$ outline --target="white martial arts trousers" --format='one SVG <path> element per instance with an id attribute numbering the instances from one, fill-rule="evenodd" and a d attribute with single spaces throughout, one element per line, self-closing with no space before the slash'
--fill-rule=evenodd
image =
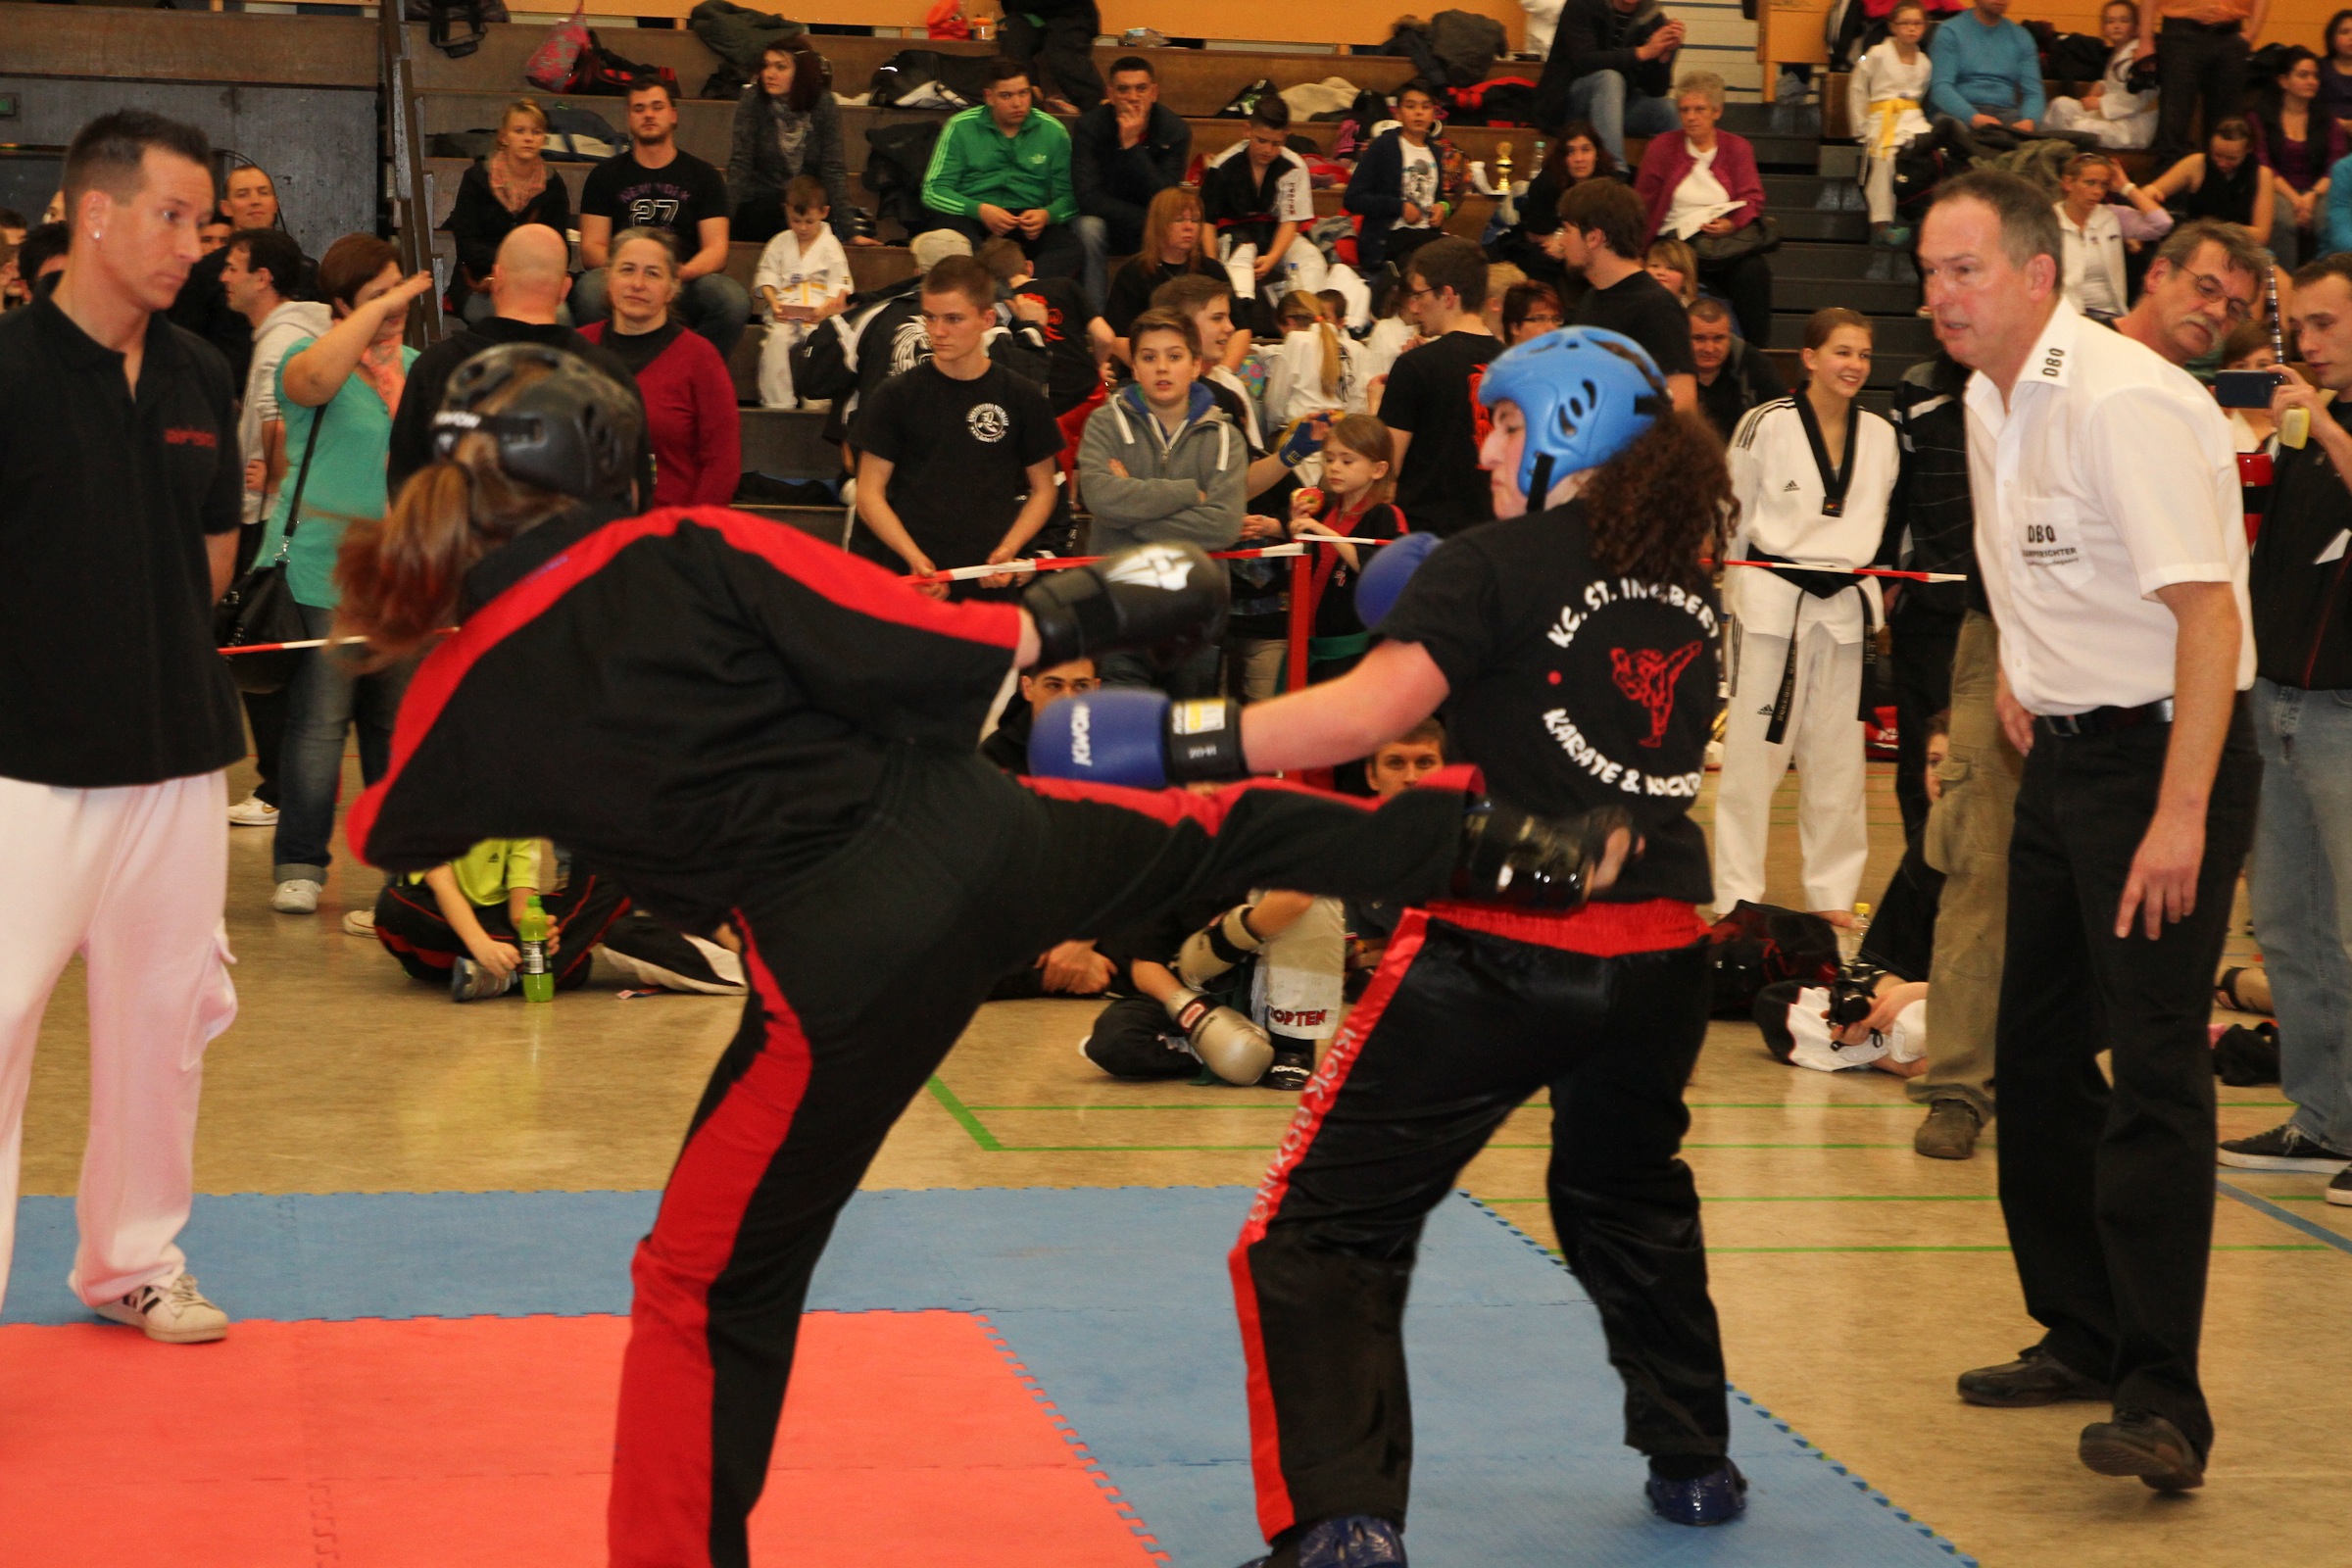
<path id="1" fill-rule="evenodd" d="M 1772 797 L 1792 760 L 1799 774 L 1798 828 L 1803 869 L 1803 907 L 1814 910 L 1850 908 L 1856 895 L 1868 854 L 1863 732 L 1857 716 L 1862 673 L 1862 643 L 1838 641 L 1834 627 L 1809 614 L 1800 616 L 1793 701 L 1782 742 L 1765 739 L 1788 656 L 1788 639 L 1741 629 L 1735 686 L 1729 703 L 1714 822 L 1714 877 L 1716 908 L 1727 912 L 1740 900 L 1763 903 Z"/>
<path id="2" fill-rule="evenodd" d="M 222 918 L 227 854 L 225 774 L 214 771 L 144 786 L 81 790 L 0 778 L 0 1293 L 4 1293 L 14 1237 L 24 1110 L 34 1045 L 50 991 L 76 952 L 85 957 L 90 1040 L 91 1116 L 76 1199 L 79 1243 L 70 1283 L 84 1302 L 95 1305 L 177 1276 L 185 1261 L 174 1241 L 190 1214 L 193 1150 L 204 1052 L 237 1011 Z"/>

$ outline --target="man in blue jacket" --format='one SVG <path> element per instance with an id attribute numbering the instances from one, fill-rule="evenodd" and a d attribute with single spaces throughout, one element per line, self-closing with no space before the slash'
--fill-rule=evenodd
<path id="1" fill-rule="evenodd" d="M 1183 120 L 1159 104 L 1155 70 L 1147 58 L 1131 54 L 1112 64 L 1107 100 L 1080 116 L 1070 126 L 1072 172 L 1079 215 L 1071 226 L 1085 250 L 1084 285 L 1090 304 L 1099 314 L 1106 304 L 1106 257 L 1134 255 L 1141 247 L 1148 207 L 1159 191 L 1183 183 L 1191 148 L 1191 130 Z"/>
<path id="2" fill-rule="evenodd" d="M 2033 135 L 2046 108 L 2039 54 L 2030 33 L 2004 16 L 2011 0 L 1976 0 L 1972 11 L 1939 26 L 1928 47 L 1934 69 L 1930 93 L 1931 116 L 1949 115 L 1971 128 L 2002 127 Z"/>

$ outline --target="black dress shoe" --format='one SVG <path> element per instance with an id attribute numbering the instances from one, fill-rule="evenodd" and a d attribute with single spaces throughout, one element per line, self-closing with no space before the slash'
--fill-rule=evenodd
<path id="1" fill-rule="evenodd" d="M 1964 1371 L 1957 1380 L 1958 1394 L 1967 1402 L 1983 1406 L 2007 1408 L 2030 1407 L 2076 1401 L 2104 1402 L 2111 1398 L 2111 1390 L 2103 1383 L 2076 1372 L 2037 1346 L 2026 1348 L 2015 1362 Z"/>
<path id="2" fill-rule="evenodd" d="M 2150 1488 L 2162 1492 L 2183 1492 L 2203 1486 L 2205 1462 L 2182 1433 L 2166 1418 L 2145 1410 L 2117 1410 L 2113 1420 L 2091 1423 L 2082 1431 L 2078 1451 L 2083 1465 L 2098 1474 L 2113 1476 L 2135 1476 Z"/>

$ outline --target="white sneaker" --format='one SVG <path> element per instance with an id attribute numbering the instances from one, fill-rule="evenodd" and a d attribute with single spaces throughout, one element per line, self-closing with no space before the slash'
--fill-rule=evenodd
<path id="1" fill-rule="evenodd" d="M 279 814 L 277 808 L 260 800 L 258 796 L 251 795 L 228 809 L 228 821 L 235 826 L 272 827 L 276 824 Z"/>
<path id="2" fill-rule="evenodd" d="M 308 914 L 316 912 L 322 886 L 319 882 L 305 878 L 296 878 L 279 882 L 270 905 L 276 912 L 292 914 Z"/>
<path id="3" fill-rule="evenodd" d="M 165 1285 L 146 1285 L 117 1299 L 93 1308 L 102 1318 L 142 1329 L 149 1339 L 168 1344 L 193 1344 L 223 1340 L 230 1321 L 226 1314 L 203 1296 L 193 1275 L 184 1271 Z"/>
<path id="4" fill-rule="evenodd" d="M 359 908 L 346 911 L 342 917 L 341 928 L 345 934 L 363 937 L 373 937 L 376 933 L 376 916 L 373 908 Z"/>

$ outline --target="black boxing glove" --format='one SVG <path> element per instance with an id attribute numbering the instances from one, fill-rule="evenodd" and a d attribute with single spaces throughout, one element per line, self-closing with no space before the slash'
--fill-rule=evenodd
<path id="1" fill-rule="evenodd" d="M 1046 572 L 1022 594 L 1021 603 L 1035 624 L 1041 649 L 1033 666 L 1040 668 L 1113 652 L 1154 650 L 1173 655 L 1212 642 L 1222 633 L 1229 598 L 1228 580 L 1222 565 L 1191 543 L 1153 543 L 1123 550 L 1094 564 Z"/>
<path id="2" fill-rule="evenodd" d="M 1613 833 L 1633 830 L 1632 816 L 1624 808 L 1608 805 L 1564 819 L 1536 816 L 1491 799 L 1476 804 L 1467 811 L 1452 884 L 1456 897 L 1555 910 L 1579 908 L 1596 889 L 1591 885 L 1605 857 L 1607 842 Z M 1643 845 L 1637 831 L 1628 847 L 1627 862 L 1639 857 Z"/>

